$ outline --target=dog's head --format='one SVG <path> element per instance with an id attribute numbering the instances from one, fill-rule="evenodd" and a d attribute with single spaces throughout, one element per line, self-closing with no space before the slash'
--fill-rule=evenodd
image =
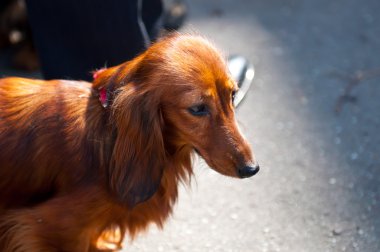
<path id="1" fill-rule="evenodd" d="M 159 184 L 168 156 L 174 155 L 182 150 L 195 150 L 207 163 L 211 168 L 224 175 L 241 178 L 249 177 L 257 173 L 259 168 L 249 145 L 239 130 L 236 122 L 233 103 L 234 95 L 238 88 L 236 83 L 230 77 L 225 62 L 218 51 L 206 40 L 198 36 L 184 35 L 173 35 L 152 45 L 146 52 L 130 62 L 106 71 L 103 76 L 103 84 L 95 84 L 99 86 L 104 84 L 106 80 L 116 86 L 115 96 L 111 107 L 115 119 L 118 135 L 114 149 L 114 164 L 110 174 L 113 181 L 110 186 L 132 206 L 147 199 L 153 195 Z"/>

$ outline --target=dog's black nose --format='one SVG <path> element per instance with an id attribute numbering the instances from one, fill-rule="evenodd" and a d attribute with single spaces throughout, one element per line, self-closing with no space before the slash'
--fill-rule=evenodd
<path id="1" fill-rule="evenodd" d="M 260 169 L 259 165 L 255 165 L 253 166 L 245 166 L 241 168 L 239 168 L 238 173 L 240 178 L 247 178 L 252 176 L 258 173 Z"/>

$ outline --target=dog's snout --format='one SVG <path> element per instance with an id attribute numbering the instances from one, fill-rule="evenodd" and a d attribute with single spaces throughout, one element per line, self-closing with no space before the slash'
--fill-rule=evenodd
<path id="1" fill-rule="evenodd" d="M 259 165 L 257 164 L 258 165 L 249 166 L 245 166 L 238 169 L 238 173 L 240 178 L 247 178 L 252 176 L 258 173 L 260 169 Z"/>

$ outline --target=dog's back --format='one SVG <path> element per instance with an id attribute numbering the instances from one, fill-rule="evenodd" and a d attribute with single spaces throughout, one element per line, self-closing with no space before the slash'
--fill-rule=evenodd
<path id="1" fill-rule="evenodd" d="M 88 98 L 90 94 L 90 83 L 66 81 L 46 81 L 17 78 L 6 78 L 0 80 L 0 175 L 1 179 L 0 184 L 0 207 L 6 208 L 32 204 L 51 195 L 59 184 L 65 184 L 66 181 L 56 181 L 59 179 L 73 179 L 67 177 L 67 170 L 74 166 L 81 168 L 79 164 L 72 164 L 73 160 L 80 162 L 81 157 L 67 159 L 63 157 L 73 157 L 78 150 L 72 149 L 72 145 L 80 147 L 80 136 L 85 126 L 84 121 Z M 71 148 L 66 148 L 69 142 Z M 58 176 L 60 172 L 63 176 Z"/>

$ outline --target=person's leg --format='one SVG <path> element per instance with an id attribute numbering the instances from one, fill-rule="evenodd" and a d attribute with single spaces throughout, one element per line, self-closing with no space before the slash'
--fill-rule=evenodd
<path id="1" fill-rule="evenodd" d="M 28 15 L 31 25 L 36 46 L 39 53 L 43 73 L 46 79 L 67 78 L 76 79 L 91 80 L 91 70 L 105 66 L 113 66 L 131 59 L 144 50 L 146 40 L 138 22 L 138 7 L 139 1 L 143 2 L 145 9 L 149 10 L 149 15 L 144 15 L 144 22 L 148 24 L 145 28 L 150 31 L 162 13 L 161 0 L 152 0 L 148 1 L 138 0 L 110 0 L 106 1 L 96 0 L 79 1 L 75 0 L 56 1 L 46 0 L 27 0 Z"/>

